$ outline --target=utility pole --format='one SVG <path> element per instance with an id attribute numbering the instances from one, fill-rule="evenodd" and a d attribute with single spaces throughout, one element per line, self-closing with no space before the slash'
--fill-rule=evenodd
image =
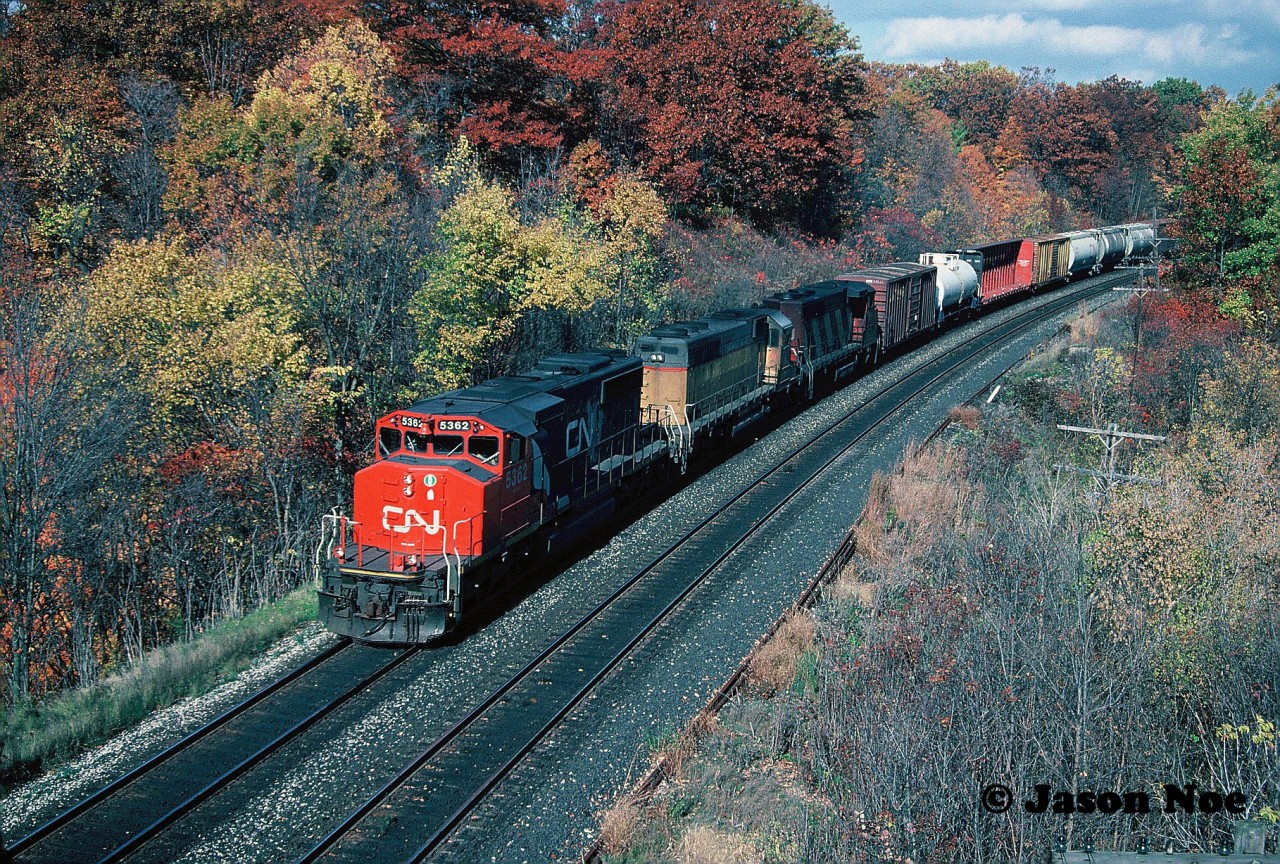
<path id="1" fill-rule="evenodd" d="M 1158 480 L 1137 475 L 1123 474 L 1118 473 L 1116 467 L 1116 450 L 1125 439 L 1163 443 L 1167 437 L 1119 430 L 1114 422 L 1105 429 L 1072 426 L 1059 424 L 1056 429 L 1068 432 L 1096 435 L 1102 440 L 1104 451 L 1100 469 L 1086 469 L 1056 463 L 1055 468 L 1088 475 L 1098 480 L 1103 491 L 1109 492 L 1121 482 L 1141 483 L 1148 485 L 1160 485 Z"/>
<path id="2" fill-rule="evenodd" d="M 1137 315 L 1135 323 L 1134 347 L 1129 386 L 1129 404 L 1131 409 L 1134 404 L 1134 389 L 1137 361 L 1140 352 L 1143 315 L 1143 300 L 1147 293 L 1154 291 L 1164 293 L 1160 285 L 1160 244 L 1164 241 L 1159 236 L 1158 212 L 1153 208 L 1153 216 L 1151 224 L 1154 236 L 1152 253 L 1148 256 L 1140 256 L 1134 260 L 1141 262 L 1136 267 L 1132 265 L 1116 269 L 1136 269 L 1138 273 L 1136 285 L 1132 287 L 1127 285 L 1113 286 L 1112 290 L 1126 292 L 1136 295 L 1138 300 Z M 1149 264 L 1154 267 L 1154 287 L 1151 286 L 1146 277 Z"/>

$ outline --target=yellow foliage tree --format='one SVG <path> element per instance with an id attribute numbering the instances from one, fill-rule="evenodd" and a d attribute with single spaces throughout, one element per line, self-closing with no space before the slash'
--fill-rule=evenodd
<path id="1" fill-rule="evenodd" d="M 119 245 L 88 281 L 86 329 L 91 346 L 104 362 L 128 370 L 150 401 L 152 429 L 165 439 L 200 429 L 217 441 L 242 418 L 245 396 L 256 389 L 272 392 L 307 380 L 307 353 L 294 329 L 297 321 L 293 299 L 297 286 L 284 268 L 272 261 L 264 244 L 245 248 L 237 259 L 220 267 L 205 253 L 192 253 L 182 239 L 168 236 Z"/>
<path id="2" fill-rule="evenodd" d="M 416 364 L 431 387 L 449 389 L 510 370 L 519 352 L 517 343 L 522 322 L 536 312 L 579 318 L 590 313 L 616 315 L 615 344 L 624 344 L 630 337 L 630 325 L 624 321 L 621 299 L 630 286 L 651 281 L 645 272 L 656 260 L 652 244 L 666 227 L 666 211 L 653 188 L 636 178 L 622 177 L 601 204 L 602 224 L 566 205 L 528 225 L 519 218 L 513 193 L 481 175 L 472 147 L 463 138 L 445 163 L 431 178 L 451 199 L 438 224 L 439 251 L 427 258 L 427 279 L 411 305 L 422 345 Z"/>

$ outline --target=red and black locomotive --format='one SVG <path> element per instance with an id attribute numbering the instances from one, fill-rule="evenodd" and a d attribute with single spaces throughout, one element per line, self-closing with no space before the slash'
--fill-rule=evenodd
<path id="1" fill-rule="evenodd" d="M 356 474 L 353 517 L 329 516 L 320 599 L 320 619 L 333 631 L 368 642 L 415 643 L 441 634 L 472 599 L 488 592 L 531 554 L 545 550 L 554 539 L 547 531 L 565 516 L 611 510 L 616 487 L 657 453 L 653 447 L 646 454 L 639 425 L 642 361 L 614 350 L 547 357 L 533 369 L 420 401 L 377 421 L 377 460 Z"/>

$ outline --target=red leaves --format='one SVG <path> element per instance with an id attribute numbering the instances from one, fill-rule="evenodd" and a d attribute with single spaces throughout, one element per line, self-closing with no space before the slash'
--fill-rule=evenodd
<path id="1" fill-rule="evenodd" d="M 1143 422 L 1160 429 L 1189 421 L 1193 401 L 1200 388 L 1199 379 L 1202 372 L 1215 364 L 1221 351 L 1228 341 L 1240 332 L 1239 322 L 1224 319 L 1219 313 L 1216 304 L 1206 296 L 1182 292 L 1146 301 L 1143 309 L 1142 350 L 1137 359 L 1134 384 L 1136 407 Z M 1136 307 L 1129 310 L 1136 315 Z"/>
<path id="2" fill-rule="evenodd" d="M 251 476 L 255 456 L 251 452 L 232 449 L 213 442 L 205 441 L 191 447 L 162 464 L 159 469 L 159 474 L 166 484 L 172 486 L 199 476 L 210 487 L 225 495 L 236 497 L 243 495 L 245 478 Z"/>
<path id="3" fill-rule="evenodd" d="M 1193 244 L 1215 243 L 1243 220 L 1252 216 L 1260 203 L 1258 175 L 1246 149 L 1220 137 L 1211 139 L 1199 153 L 1187 173 L 1182 199 L 1184 218 L 1180 226 Z"/>
<path id="4" fill-rule="evenodd" d="M 856 68 L 824 58 L 800 9 L 769 0 L 637 0 L 617 8 L 605 25 L 603 41 L 616 96 L 608 108 L 616 141 L 638 141 L 643 170 L 679 203 L 704 207 L 718 205 L 744 211 L 763 224 L 791 223 L 811 228 L 809 204 L 820 194 L 823 182 L 858 162 L 850 133 L 861 79 Z"/>
<path id="5" fill-rule="evenodd" d="M 399 55 L 403 74 L 424 94 L 440 125 L 450 134 L 463 133 L 484 152 L 488 151 L 511 167 L 517 164 L 521 149 L 552 150 L 563 144 L 567 119 L 574 114 L 569 105 L 574 74 L 580 67 L 570 62 L 568 52 L 552 38 L 552 28 L 563 19 L 567 11 L 563 0 L 446 0 L 442 2 L 397 2 L 375 23 Z"/>

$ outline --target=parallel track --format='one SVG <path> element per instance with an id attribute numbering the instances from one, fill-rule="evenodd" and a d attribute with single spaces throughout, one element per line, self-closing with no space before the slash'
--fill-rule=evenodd
<path id="1" fill-rule="evenodd" d="M 655 558 L 467 714 L 313 848 L 300 861 L 422 861 L 434 853 L 493 790 L 625 657 L 784 507 L 811 486 L 837 459 L 922 393 L 987 349 L 1132 276 L 1126 274 L 1101 277 L 1077 290 L 965 340 L 945 356 L 924 364 L 901 380 L 883 388 L 862 405 L 832 423 L 772 467 Z"/>
<path id="2" fill-rule="evenodd" d="M 20 862 L 59 864 L 117 861 L 127 856 L 170 825 L 415 654 L 413 650 L 392 653 L 365 648 L 343 640 L 233 707 L 142 764 L 17 841 L 8 851 Z"/>

